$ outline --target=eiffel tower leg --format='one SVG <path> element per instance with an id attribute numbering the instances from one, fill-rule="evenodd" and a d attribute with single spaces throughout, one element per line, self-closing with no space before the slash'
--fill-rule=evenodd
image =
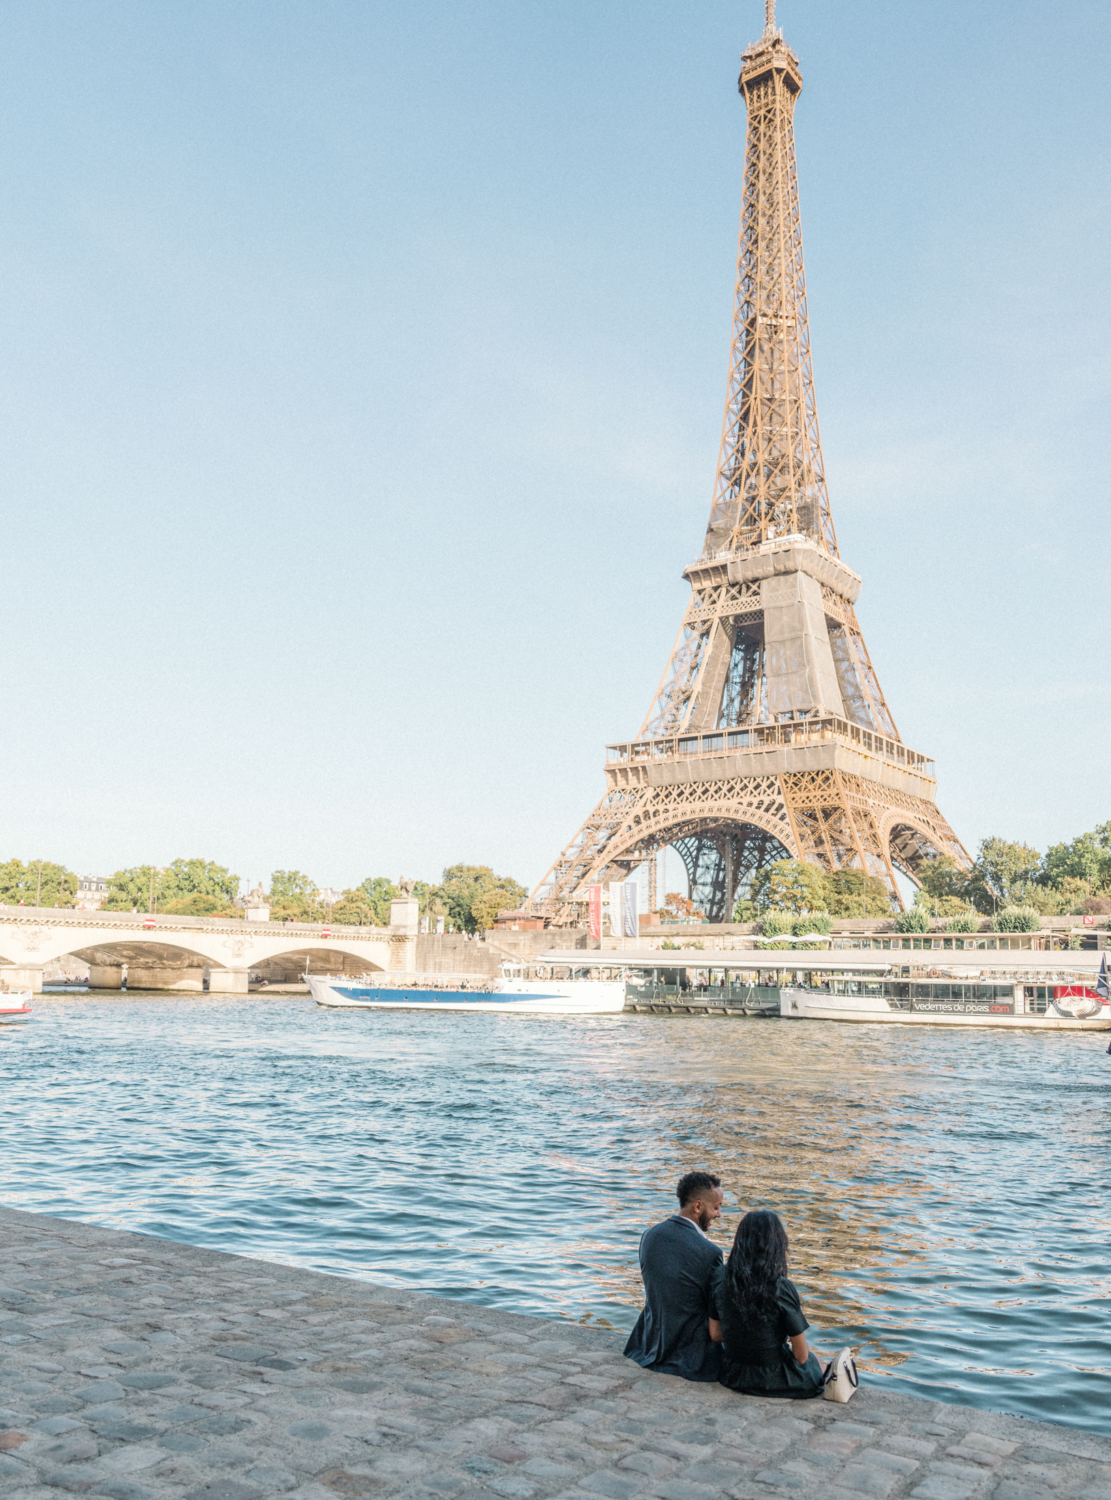
<path id="1" fill-rule="evenodd" d="M 799 856 L 829 871 L 854 866 L 884 881 L 895 904 L 905 906 L 896 878 L 896 866 L 916 882 L 923 862 L 940 854 L 951 856 L 964 869 L 973 863 L 935 804 L 834 769 L 783 776 L 784 796 L 796 834 Z"/>
<path id="2" fill-rule="evenodd" d="M 724 922 L 728 899 L 727 882 L 727 857 L 725 851 L 729 836 L 699 834 L 677 840 L 674 846 L 686 865 L 689 880 L 690 896 L 696 907 L 713 923 Z"/>

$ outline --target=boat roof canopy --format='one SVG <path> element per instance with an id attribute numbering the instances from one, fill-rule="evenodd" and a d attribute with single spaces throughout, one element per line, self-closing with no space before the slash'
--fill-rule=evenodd
<path id="1" fill-rule="evenodd" d="M 720 970 L 762 972 L 773 971 L 844 973 L 885 973 L 895 969 L 983 972 L 989 970 L 1030 975 L 1031 982 L 1038 982 L 1036 975 L 1068 972 L 1096 975 L 1104 955 L 1101 951 L 968 950 L 834 950 L 824 949 L 792 950 L 680 950 L 636 949 L 623 950 L 550 949 L 533 959 L 533 963 L 578 968 Z"/>

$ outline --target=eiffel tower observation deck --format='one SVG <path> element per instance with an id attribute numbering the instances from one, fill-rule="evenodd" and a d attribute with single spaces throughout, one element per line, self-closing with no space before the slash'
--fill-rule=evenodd
<path id="1" fill-rule="evenodd" d="M 739 87 L 747 109 L 744 179 L 729 379 L 719 460 L 703 555 L 684 570 L 692 595 L 657 694 L 635 739 L 608 747 L 605 795 L 533 893 L 530 904 L 560 926 L 581 922 L 588 885 L 622 879 L 670 844 L 686 863 L 693 897 L 712 922 L 730 921 L 736 897 L 763 865 L 788 857 L 810 862 L 829 872 L 854 868 L 884 881 L 894 906 L 902 906 L 896 871 L 917 882 L 925 861 L 946 854 L 967 868 L 970 858 L 937 807 L 934 762 L 903 743 L 873 667 L 855 610 L 862 580 L 840 557 L 826 483 L 814 391 L 793 127 L 802 81 L 799 61 L 775 25 L 775 0 L 767 0 L 764 35 L 743 52 Z"/>

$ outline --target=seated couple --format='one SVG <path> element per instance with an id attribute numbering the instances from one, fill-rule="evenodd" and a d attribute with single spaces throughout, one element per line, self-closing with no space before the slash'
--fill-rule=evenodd
<path id="1" fill-rule="evenodd" d="M 720 1215 L 723 1196 L 718 1177 L 693 1171 L 678 1182 L 679 1212 L 644 1232 L 639 1247 L 646 1304 L 623 1352 L 643 1367 L 695 1381 L 715 1381 L 744 1394 L 804 1399 L 823 1394 L 823 1372 L 817 1357 L 809 1351 L 805 1334 L 808 1327 L 796 1289 L 787 1276 L 787 1236 L 779 1217 L 770 1211 L 751 1211 L 742 1218 L 727 1260 L 704 1233 Z"/>

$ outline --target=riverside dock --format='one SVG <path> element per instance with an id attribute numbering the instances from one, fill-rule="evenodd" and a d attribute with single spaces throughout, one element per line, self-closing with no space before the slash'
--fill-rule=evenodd
<path id="1" fill-rule="evenodd" d="M 851 1404 L 771 1402 L 643 1371 L 621 1356 L 622 1335 L 50 1217 L 0 1208 L 0 1491 L 7 1500 L 54 1500 L 71 1493 L 125 1500 L 269 1500 L 336 1500 L 336 1496 L 396 1496 L 421 1500 L 750 1500 L 760 1497 L 895 1500 L 1111 1500 L 1111 1439 L 1070 1428 L 904 1395 L 867 1382 Z"/>

